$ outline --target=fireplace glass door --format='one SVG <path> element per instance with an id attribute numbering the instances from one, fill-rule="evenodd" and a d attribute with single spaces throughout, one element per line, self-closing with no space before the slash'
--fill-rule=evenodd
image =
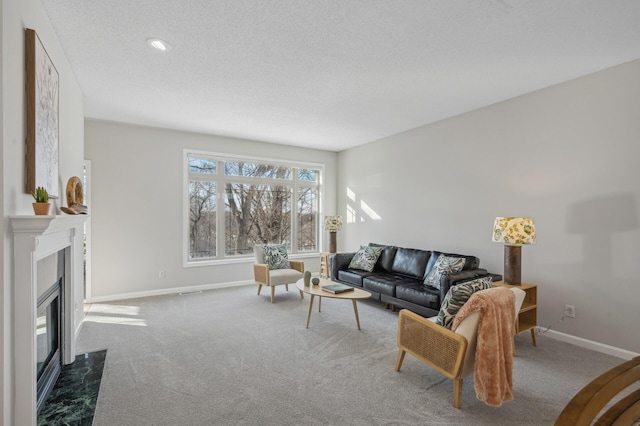
<path id="1" fill-rule="evenodd" d="M 44 299 L 42 303 L 38 305 L 36 322 L 37 344 L 37 380 L 41 378 L 47 364 L 51 361 L 59 347 L 60 330 L 59 317 L 60 313 L 59 286 L 54 286 Z"/>
<path id="2" fill-rule="evenodd" d="M 61 370 L 62 313 L 62 291 L 64 279 L 64 252 L 60 251 L 37 262 L 37 299 L 36 332 L 36 366 L 35 364 L 37 383 L 37 412 L 40 412 L 46 398 L 55 384 Z"/>

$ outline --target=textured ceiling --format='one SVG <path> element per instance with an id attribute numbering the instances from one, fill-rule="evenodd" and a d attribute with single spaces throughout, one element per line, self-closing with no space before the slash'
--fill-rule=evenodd
<path id="1" fill-rule="evenodd" d="M 41 0 L 70 62 L 85 97 L 85 116 L 92 118 L 237 137 L 338 151 L 411 129 L 632 60 L 640 58 L 640 0 L 184 0 Z M 166 53 L 151 50 L 145 42 L 151 36 L 167 40 L 174 48 Z"/>

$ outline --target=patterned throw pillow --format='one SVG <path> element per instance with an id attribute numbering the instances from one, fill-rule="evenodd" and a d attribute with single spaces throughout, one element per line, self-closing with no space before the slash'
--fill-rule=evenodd
<path id="1" fill-rule="evenodd" d="M 383 251 L 384 247 L 378 246 L 361 246 L 359 250 L 355 254 L 352 259 L 349 265 L 349 268 L 354 269 L 358 269 L 370 272 L 372 271 L 376 263 L 378 258 Z"/>
<path id="2" fill-rule="evenodd" d="M 452 286 L 447 293 L 441 305 L 441 307 L 436 320 L 436 324 L 442 325 L 450 329 L 453 324 L 455 316 L 460 309 L 468 300 L 474 292 L 492 288 L 492 277 L 484 277 Z"/>
<path id="3" fill-rule="evenodd" d="M 288 257 L 286 246 L 285 244 L 271 244 L 267 245 L 263 245 L 263 248 L 265 261 L 268 265 L 270 270 L 281 269 L 290 269 L 291 267 Z"/>
<path id="4" fill-rule="evenodd" d="M 424 281 L 424 284 L 431 286 L 437 289 L 440 289 L 440 281 L 443 274 L 455 273 L 462 270 L 466 261 L 465 258 L 455 257 L 448 257 L 443 254 L 440 254 L 436 262 L 427 276 Z"/>

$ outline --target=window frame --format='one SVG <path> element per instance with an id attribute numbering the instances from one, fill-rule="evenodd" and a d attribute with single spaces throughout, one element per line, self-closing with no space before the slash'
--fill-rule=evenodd
<path id="1" fill-rule="evenodd" d="M 183 196 L 182 200 L 183 208 L 183 266 L 186 268 L 227 264 L 246 263 L 253 262 L 253 254 L 226 257 L 224 242 L 225 233 L 224 219 L 225 204 L 224 191 L 218 190 L 228 183 L 255 183 L 257 178 L 263 185 L 290 186 L 292 195 L 291 234 L 291 243 L 290 258 L 296 258 L 317 257 L 323 246 L 323 231 L 322 224 L 324 200 L 324 182 L 325 165 L 321 163 L 295 161 L 254 156 L 236 155 L 232 154 L 191 149 L 183 149 Z M 215 174 L 203 174 L 201 180 L 216 182 L 216 204 L 217 208 L 216 223 L 218 231 L 216 237 L 216 257 L 205 260 L 189 260 L 190 238 L 189 230 L 190 220 L 190 198 L 189 185 L 190 179 L 189 156 L 200 157 L 206 157 L 218 162 Z M 317 233 L 316 250 L 299 252 L 297 248 L 298 234 L 298 205 L 296 194 L 300 187 L 316 187 L 318 192 L 317 209 Z M 297 173 L 292 173 L 291 179 L 259 178 L 246 176 L 226 175 L 224 168 L 219 166 L 226 161 L 234 162 L 238 161 L 258 163 L 295 169 L 314 169 L 319 170 L 319 176 L 317 182 L 313 181 L 298 180 Z"/>

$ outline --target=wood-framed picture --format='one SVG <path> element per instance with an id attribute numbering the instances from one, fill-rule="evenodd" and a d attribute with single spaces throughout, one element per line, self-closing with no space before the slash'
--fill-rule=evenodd
<path id="1" fill-rule="evenodd" d="M 31 29 L 26 29 L 25 65 L 26 69 L 26 192 L 31 193 L 38 187 L 44 187 L 52 198 L 58 196 L 59 138 L 59 75 L 53 63 L 36 32 Z"/>

